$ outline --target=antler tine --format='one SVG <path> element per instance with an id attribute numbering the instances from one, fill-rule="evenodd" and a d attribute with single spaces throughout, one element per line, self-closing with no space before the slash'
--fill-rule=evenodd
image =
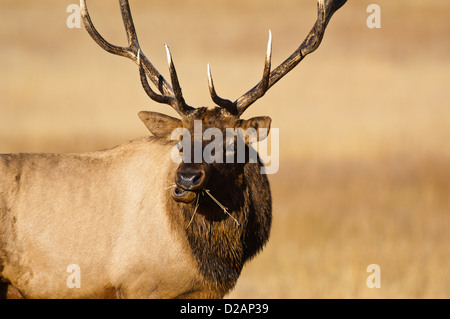
<path id="1" fill-rule="evenodd" d="M 136 63 L 139 67 L 141 78 L 141 82 L 146 92 L 151 99 L 157 102 L 171 105 L 181 116 L 186 116 L 193 108 L 187 105 L 184 101 L 175 71 L 173 66 L 173 62 L 169 63 L 172 84 L 177 87 L 173 89 L 170 85 L 157 70 L 143 53 L 140 48 L 137 35 L 132 17 L 128 0 L 119 0 L 120 7 L 123 21 L 127 35 L 128 43 L 128 47 L 122 47 L 114 45 L 105 40 L 95 28 L 90 17 L 85 0 L 80 0 L 81 15 L 86 29 L 91 36 L 98 45 L 108 52 L 121 56 L 127 57 Z M 147 76 L 162 94 L 161 96 L 153 91 L 147 81 Z"/>
<path id="2" fill-rule="evenodd" d="M 248 93 L 251 93 L 251 99 L 255 101 L 264 95 L 267 90 L 268 90 L 271 65 L 272 49 L 272 34 L 270 29 L 269 31 L 269 38 L 268 42 L 263 75 L 262 80 Z M 236 102 L 231 102 L 230 100 L 224 99 L 218 96 L 215 90 L 210 69 L 210 65 L 208 63 L 208 78 L 209 86 L 211 97 L 216 104 L 226 109 L 231 113 L 235 115 L 240 115 L 238 107 Z"/>
<path id="3" fill-rule="evenodd" d="M 159 103 L 170 104 L 171 104 L 171 98 L 170 96 L 160 95 L 153 91 L 147 80 L 147 73 L 146 73 L 143 65 L 141 62 L 141 52 L 139 49 L 138 54 L 138 61 L 140 76 L 141 82 L 144 89 L 148 96 L 153 100 Z"/>
<path id="4" fill-rule="evenodd" d="M 341 7 L 345 4 L 347 0 L 318 0 L 318 15 L 316 23 L 299 48 L 279 66 L 267 75 L 268 63 L 270 68 L 270 63 L 269 50 L 266 56 L 266 62 L 263 79 L 253 88 L 239 98 L 234 103 L 238 111 L 238 116 L 241 116 L 242 114 L 248 107 L 265 94 L 265 92 L 301 62 L 304 57 L 318 48 L 323 38 L 326 27 L 333 14 Z M 271 40 L 269 40 L 270 45 Z"/>
<path id="5" fill-rule="evenodd" d="M 251 93 L 251 99 L 255 101 L 264 95 L 267 90 L 268 90 L 271 65 L 272 49 L 272 34 L 269 29 L 269 38 L 268 42 L 263 75 L 262 80 L 248 93 Z M 240 115 L 238 106 L 236 102 L 233 103 L 229 100 L 221 98 L 216 93 L 213 82 L 210 67 L 208 63 L 208 78 L 210 93 L 213 100 L 216 104 L 228 110 L 231 114 L 236 115 Z"/>
<path id="6" fill-rule="evenodd" d="M 165 44 L 165 48 L 166 50 L 169 68 L 170 75 L 175 98 L 173 101 L 176 105 L 177 111 L 181 114 L 187 115 L 193 108 L 187 105 L 182 95 L 182 92 L 181 87 L 179 83 L 178 78 L 170 50 L 167 44 Z"/>
<path id="7" fill-rule="evenodd" d="M 222 98 L 217 95 L 214 85 L 211 72 L 210 64 L 207 65 L 208 79 L 209 89 L 212 100 L 219 106 L 226 109 L 229 112 L 234 115 L 237 115 L 237 110 L 236 106 L 232 101 L 225 99 Z"/>
<path id="8" fill-rule="evenodd" d="M 132 59 L 133 57 L 129 55 L 129 49 L 127 48 L 116 46 L 111 44 L 104 39 L 98 32 L 94 26 L 91 20 L 87 7 L 85 0 L 80 0 L 81 16 L 83 20 L 85 27 L 87 31 L 98 45 L 104 49 L 105 51 Z"/>
<path id="9" fill-rule="evenodd" d="M 129 46 L 132 50 L 138 50 L 138 52 L 134 52 L 137 54 L 139 52 L 140 48 L 138 41 L 137 35 L 134 24 L 131 14 L 131 11 L 129 5 L 128 0 L 122 1 L 124 0 L 119 0 L 120 7 L 123 21 L 127 35 L 128 42 Z"/>
<path id="10" fill-rule="evenodd" d="M 268 43 L 262 80 L 253 88 L 243 96 L 245 99 L 239 99 L 235 102 L 237 110 L 239 116 L 253 103 L 260 98 L 266 93 L 269 88 L 271 63 L 272 49 L 272 34 L 269 29 L 269 39 Z"/>

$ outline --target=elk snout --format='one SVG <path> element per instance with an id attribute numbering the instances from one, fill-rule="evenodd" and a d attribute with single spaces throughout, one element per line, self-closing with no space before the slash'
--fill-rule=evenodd
<path id="1" fill-rule="evenodd" d="M 176 182 L 177 185 L 185 190 L 192 191 L 204 188 L 207 184 L 209 175 L 206 169 L 200 164 L 182 164 L 177 171 Z"/>
<path id="2" fill-rule="evenodd" d="M 176 173 L 176 183 L 177 187 L 173 191 L 172 195 L 174 200 L 187 203 L 191 202 L 195 199 L 196 195 L 196 190 L 203 189 L 205 188 L 208 182 L 209 178 L 209 172 L 208 167 L 202 164 L 182 163 Z"/>

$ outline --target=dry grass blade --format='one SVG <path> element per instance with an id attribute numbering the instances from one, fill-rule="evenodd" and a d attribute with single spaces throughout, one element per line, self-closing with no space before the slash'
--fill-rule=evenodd
<path id="1" fill-rule="evenodd" d="M 217 200 L 210 192 L 210 190 L 205 189 L 206 194 L 211 197 L 212 200 L 227 214 L 236 222 L 237 226 L 241 226 L 240 225 L 236 218 L 231 215 L 228 211 L 228 209 Z"/>
<path id="2" fill-rule="evenodd" d="M 196 197 L 197 197 L 196 199 L 196 203 L 194 211 L 189 223 L 186 228 L 187 229 L 188 229 L 192 222 L 196 214 L 197 210 L 199 206 L 199 197 L 200 197 L 198 193 L 197 193 Z"/>

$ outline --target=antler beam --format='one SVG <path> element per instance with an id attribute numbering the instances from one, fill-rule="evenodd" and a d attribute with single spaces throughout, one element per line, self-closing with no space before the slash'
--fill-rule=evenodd
<path id="1" fill-rule="evenodd" d="M 125 47 L 113 45 L 105 40 L 99 33 L 94 26 L 89 15 L 85 0 L 80 0 L 82 18 L 88 32 L 98 45 L 108 52 L 129 58 L 135 62 L 139 67 L 141 82 L 148 96 L 154 101 L 171 105 L 182 117 L 188 116 L 195 109 L 187 105 L 183 97 L 170 51 L 166 44 L 166 49 L 172 86 L 168 83 L 141 51 L 129 6 L 128 0 L 119 0 L 120 7 L 129 45 Z M 262 80 L 250 90 L 233 102 L 219 97 L 215 89 L 209 64 L 208 71 L 209 90 L 213 101 L 219 106 L 240 118 L 247 108 L 260 98 L 277 82 L 300 63 L 306 55 L 315 51 L 319 46 L 323 38 L 325 30 L 333 14 L 345 4 L 347 0 L 318 0 L 318 17 L 312 29 L 297 50 L 275 69 L 271 72 L 272 40 L 272 35 L 270 31 Z M 158 89 L 161 94 L 156 93 L 149 85 L 148 78 Z"/>
<path id="2" fill-rule="evenodd" d="M 148 96 L 157 102 L 171 105 L 181 116 L 186 116 L 194 109 L 185 103 L 183 98 L 175 69 L 169 49 L 166 44 L 166 50 L 168 57 L 170 75 L 173 87 L 168 83 L 142 52 L 140 48 L 128 0 L 119 0 L 122 17 L 127 35 L 128 43 L 128 47 L 122 47 L 114 45 L 105 40 L 96 29 L 93 24 L 90 17 L 85 0 L 80 0 L 81 14 L 85 27 L 87 31 L 98 45 L 108 52 L 131 59 L 139 66 L 142 84 Z M 155 93 L 150 87 L 147 81 L 147 76 L 155 86 L 156 86 L 162 95 Z"/>
<path id="3" fill-rule="evenodd" d="M 345 4 L 347 0 L 318 0 L 318 16 L 315 24 L 312 29 L 297 50 L 280 65 L 270 72 L 271 50 L 271 44 L 272 38 L 270 33 L 264 69 L 263 78 L 257 85 L 233 102 L 218 97 L 214 88 L 210 72 L 209 73 L 209 83 L 211 95 L 215 103 L 226 108 L 239 117 L 243 114 L 248 107 L 261 97 L 277 82 L 300 63 L 306 55 L 315 51 L 319 46 L 323 38 L 326 27 L 333 14 L 341 7 Z"/>

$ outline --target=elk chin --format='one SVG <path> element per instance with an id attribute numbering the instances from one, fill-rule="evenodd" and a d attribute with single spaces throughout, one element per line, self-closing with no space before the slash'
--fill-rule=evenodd
<path id="1" fill-rule="evenodd" d="M 176 201 L 178 202 L 191 203 L 194 201 L 196 197 L 196 193 L 191 191 L 185 190 L 183 188 L 176 186 L 178 187 L 175 187 L 172 193 L 172 198 Z"/>

